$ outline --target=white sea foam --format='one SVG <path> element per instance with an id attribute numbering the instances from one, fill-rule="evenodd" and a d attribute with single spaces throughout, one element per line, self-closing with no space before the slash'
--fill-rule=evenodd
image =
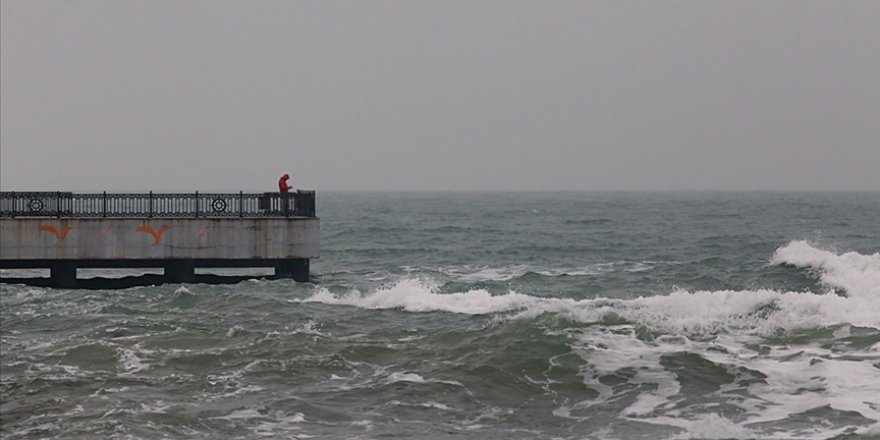
<path id="1" fill-rule="evenodd" d="M 304 302 L 319 302 L 329 304 L 348 305 L 371 309 L 400 309 L 412 312 L 424 312 L 441 311 L 465 314 L 487 314 L 524 309 L 542 301 L 541 298 L 515 293 L 493 296 L 488 291 L 480 289 L 461 293 L 445 294 L 437 294 L 435 285 L 421 279 L 404 279 L 389 287 L 380 289 L 372 293 L 365 295 L 355 291 L 345 295 L 336 295 L 321 287 L 316 288 L 315 293 Z"/>
<path id="2" fill-rule="evenodd" d="M 699 417 L 695 420 L 685 424 L 683 428 L 687 429 L 686 433 L 678 437 L 684 439 L 728 439 L 735 438 L 739 439 L 752 438 L 756 435 L 749 429 L 713 413 L 710 413 Z"/>
<path id="3" fill-rule="evenodd" d="M 425 383 L 427 382 L 423 377 L 417 374 L 413 373 L 402 373 L 396 372 L 391 374 L 388 378 L 389 382 L 404 382 Z"/>
<path id="4" fill-rule="evenodd" d="M 235 410 L 228 414 L 224 416 L 212 417 L 212 419 L 234 420 L 239 419 L 248 419 L 263 418 L 263 415 L 254 409 L 238 409 L 240 410 Z"/>
<path id="5" fill-rule="evenodd" d="M 761 438 L 780 438 L 778 432 L 763 432 L 758 428 L 762 423 L 779 422 L 806 412 L 825 408 L 859 414 L 875 424 L 880 418 L 880 408 L 876 399 L 880 392 L 880 370 L 871 364 L 880 359 L 880 350 L 875 348 L 837 353 L 822 343 L 770 345 L 757 336 L 725 334 L 706 339 L 671 336 L 642 340 L 633 325 L 589 326 L 573 336 L 573 349 L 585 362 L 580 371 L 586 385 L 600 393 L 597 397 L 579 402 L 568 402 L 554 411 L 555 416 L 567 418 L 589 418 L 593 407 L 603 408 L 626 399 L 635 399 L 618 416 L 628 420 L 680 428 L 682 432 L 674 439 Z M 723 368 L 737 378 L 721 385 L 716 391 L 700 396 L 682 394 L 680 379 L 661 362 L 666 356 L 683 356 L 700 356 L 706 361 Z M 824 439 L 852 431 L 852 425 L 835 426 L 816 422 L 814 426 L 801 428 L 793 438 Z M 600 378 L 614 373 L 627 377 L 625 385 L 607 385 Z M 738 407 L 736 419 L 730 420 L 718 414 L 720 404 Z M 868 434 L 877 429 L 876 425 L 860 428 L 862 433 Z"/>
<path id="6" fill-rule="evenodd" d="M 426 383 L 439 383 L 461 387 L 465 387 L 460 382 L 456 381 L 433 379 L 426 379 L 421 375 L 414 373 L 408 373 L 394 372 L 386 377 L 387 383 L 406 382 L 417 383 L 421 384 Z"/>
<path id="7" fill-rule="evenodd" d="M 526 265 L 515 265 L 500 268 L 480 266 L 469 266 L 450 268 L 442 271 L 463 281 L 507 281 L 522 275 L 528 270 Z"/>
<path id="8" fill-rule="evenodd" d="M 661 357 L 670 351 L 668 346 L 651 344 L 634 337 L 632 328 L 598 329 L 582 333 L 576 340 L 577 353 L 589 361 L 583 370 L 585 383 L 600 394 L 594 401 L 582 402 L 575 406 L 581 409 L 614 399 L 617 395 L 613 387 L 600 381 L 600 377 L 614 373 L 622 369 L 631 368 L 635 375 L 628 381 L 634 385 L 654 384 L 653 390 L 640 394 L 635 402 L 622 411 L 622 415 L 632 417 L 644 416 L 669 403 L 671 398 L 679 393 L 681 388 L 674 374 L 664 369 L 660 363 Z"/>
<path id="9" fill-rule="evenodd" d="M 821 281 L 828 286 L 845 289 L 848 296 L 857 297 L 880 297 L 880 253 L 865 255 L 854 252 L 849 252 L 838 255 L 832 252 L 814 247 L 805 241 L 794 241 L 777 250 L 771 260 L 771 264 L 787 264 L 803 268 L 808 268 L 819 273 Z"/>
<path id="10" fill-rule="evenodd" d="M 453 293 L 439 293 L 434 285 L 419 279 L 404 279 L 391 286 L 378 289 L 365 295 L 357 291 L 337 296 L 322 287 L 317 287 L 313 295 L 303 301 L 354 306 L 369 309 L 398 309 L 410 312 L 446 312 L 476 315 L 504 313 L 519 317 L 532 317 L 545 313 L 560 314 L 579 322 L 598 322 L 607 317 L 614 316 L 645 325 L 657 330 L 679 333 L 712 334 L 727 331 L 748 332 L 767 335 L 779 330 L 789 330 L 846 324 L 867 327 L 880 328 L 880 297 L 866 296 L 847 298 L 830 293 L 814 294 L 803 292 L 781 292 L 770 290 L 740 291 L 675 291 L 665 295 L 627 299 L 590 299 L 580 300 L 536 297 L 512 291 L 502 295 L 493 295 L 482 289 Z"/>
<path id="11" fill-rule="evenodd" d="M 141 412 L 144 413 L 161 414 L 166 413 L 167 410 L 172 407 L 172 405 L 162 400 L 157 401 L 148 403 L 141 403 Z"/>
<path id="12" fill-rule="evenodd" d="M 292 331 L 290 334 L 302 334 L 314 336 L 326 336 L 318 330 L 322 327 L 322 323 L 314 319 L 310 319 Z"/>
<path id="13" fill-rule="evenodd" d="M 280 411 L 276 411 L 266 420 L 259 424 L 254 430 L 260 437 L 279 438 L 312 438 L 311 435 L 300 433 L 301 429 L 300 424 L 304 423 L 306 419 L 303 413 L 297 412 L 291 415 Z"/>
<path id="14" fill-rule="evenodd" d="M 226 337 L 229 338 L 233 337 L 241 333 L 245 329 L 240 325 L 237 324 L 232 326 L 227 330 Z"/>
<path id="15" fill-rule="evenodd" d="M 140 348 L 137 344 L 132 349 L 118 348 L 120 355 L 119 364 L 122 370 L 127 374 L 137 373 L 145 370 L 150 367 L 149 363 L 140 358 L 135 350 Z"/>
<path id="16" fill-rule="evenodd" d="M 513 265 L 501 267 L 475 266 L 463 266 L 444 268 L 439 269 L 442 273 L 453 276 L 462 281 L 470 282 L 481 281 L 509 281 L 531 272 L 550 277 L 565 276 L 597 276 L 620 270 L 628 272 L 643 272 L 651 269 L 657 263 L 652 261 L 631 262 L 623 261 L 616 261 L 612 262 L 599 263 L 583 266 L 548 268 L 536 268 L 525 265 Z"/>

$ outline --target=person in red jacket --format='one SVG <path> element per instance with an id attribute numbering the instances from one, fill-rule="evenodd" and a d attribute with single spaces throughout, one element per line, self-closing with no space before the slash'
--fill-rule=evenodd
<path id="1" fill-rule="evenodd" d="M 278 182 L 279 188 L 279 192 L 282 194 L 287 194 L 291 188 L 293 187 L 288 185 L 287 181 L 289 180 L 289 175 L 285 173 L 279 180 Z"/>
<path id="2" fill-rule="evenodd" d="M 289 200 L 290 202 L 289 190 L 293 188 L 292 186 L 288 185 L 289 175 L 285 173 L 278 181 L 280 197 L 282 202 L 282 209 L 285 216 L 289 215 Z"/>

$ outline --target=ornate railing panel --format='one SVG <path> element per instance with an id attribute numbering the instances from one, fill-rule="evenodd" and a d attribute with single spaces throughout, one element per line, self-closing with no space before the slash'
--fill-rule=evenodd
<path id="1" fill-rule="evenodd" d="M 164 218 L 257 217 L 315 217 L 315 192 L 299 190 L 290 194 L 265 193 L 105 193 L 76 194 L 69 192 L 0 192 L 0 217 L 86 217 L 109 218 L 131 217 Z"/>

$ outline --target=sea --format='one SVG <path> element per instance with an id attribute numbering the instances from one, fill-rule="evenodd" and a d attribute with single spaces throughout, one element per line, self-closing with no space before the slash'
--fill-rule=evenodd
<path id="1" fill-rule="evenodd" d="M 231 285 L 169 284 L 114 290 L 69 290 L 9 284 L 0 285 L 0 436 L 4 439 L 729 439 L 880 439 L 880 192 L 524 192 L 317 192 L 317 211 L 321 221 L 321 258 L 311 261 L 312 281 L 271 280 L 261 276 Z"/>

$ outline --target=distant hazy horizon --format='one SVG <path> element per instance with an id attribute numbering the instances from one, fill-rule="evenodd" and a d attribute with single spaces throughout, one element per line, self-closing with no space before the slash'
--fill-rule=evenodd
<path id="1" fill-rule="evenodd" d="M 880 191 L 880 1 L 676 2 L 618 1 L 371 1 L 273 2 L 193 1 L 44 1 L 4 0 L 0 5 L 0 189 L 98 191 L 272 191 L 280 174 L 290 173 L 294 187 L 329 191 L 531 191 Z"/>

